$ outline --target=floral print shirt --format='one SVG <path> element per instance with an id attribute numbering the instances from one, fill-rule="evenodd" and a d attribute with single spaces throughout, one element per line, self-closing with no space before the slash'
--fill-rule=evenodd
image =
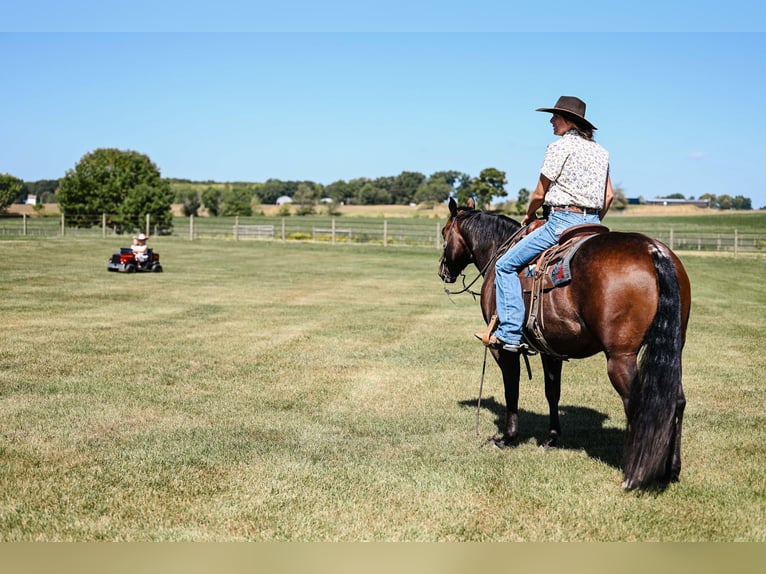
<path id="1" fill-rule="evenodd" d="M 603 208 L 606 182 L 609 171 L 609 155 L 606 149 L 595 142 L 582 138 L 576 130 L 570 130 L 559 139 L 548 145 L 541 172 L 551 183 L 545 198 L 545 203 L 552 206 L 575 206 L 583 208 L 598 209 Z"/>

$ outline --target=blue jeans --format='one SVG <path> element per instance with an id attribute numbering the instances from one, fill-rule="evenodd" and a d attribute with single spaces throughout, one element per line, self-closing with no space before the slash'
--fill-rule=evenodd
<path id="1" fill-rule="evenodd" d="M 496 275 L 495 280 L 497 315 L 500 322 L 494 335 L 505 343 L 518 344 L 521 339 L 525 316 L 525 308 L 518 273 L 533 259 L 545 250 L 557 244 L 560 236 L 568 228 L 578 224 L 601 223 L 598 215 L 551 210 L 548 222 L 511 247 L 495 264 Z"/>

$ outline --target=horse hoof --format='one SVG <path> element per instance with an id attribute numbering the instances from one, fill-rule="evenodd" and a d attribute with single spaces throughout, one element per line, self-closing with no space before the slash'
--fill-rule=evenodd
<path id="1" fill-rule="evenodd" d="M 638 481 L 634 479 L 625 479 L 622 484 L 622 488 L 626 491 L 630 491 L 634 490 L 639 487 L 639 481 Z"/>
<path id="2" fill-rule="evenodd" d="M 546 449 L 552 449 L 558 447 L 559 433 L 555 431 L 550 431 L 549 437 L 539 445 Z"/>
<path id="3" fill-rule="evenodd" d="M 489 441 L 497 448 L 501 450 L 516 446 L 517 442 L 517 438 L 506 435 L 500 436 L 494 436 L 489 438 Z"/>

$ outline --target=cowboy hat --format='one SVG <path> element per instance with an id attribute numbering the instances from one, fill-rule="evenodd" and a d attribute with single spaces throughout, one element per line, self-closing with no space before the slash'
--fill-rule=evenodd
<path id="1" fill-rule="evenodd" d="M 575 122 L 584 124 L 593 130 L 598 130 L 592 123 L 585 119 L 586 104 L 579 98 L 572 96 L 561 96 L 558 100 L 553 108 L 539 108 L 535 111 L 555 113 L 561 115 Z"/>
<path id="2" fill-rule="evenodd" d="M 138 241 L 139 240 L 146 240 L 147 238 L 148 237 L 144 234 L 142 233 L 137 236 Z"/>

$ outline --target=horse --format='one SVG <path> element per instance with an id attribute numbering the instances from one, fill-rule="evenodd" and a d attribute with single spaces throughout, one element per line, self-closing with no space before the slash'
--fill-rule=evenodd
<path id="1" fill-rule="evenodd" d="M 604 232 L 593 235 L 579 247 L 570 260 L 571 282 L 542 294 L 540 314 L 545 318 L 542 333 L 548 345 L 540 353 L 544 374 L 545 394 L 549 407 L 549 435 L 543 446 L 556 447 L 561 436 L 559 412 L 563 360 L 584 358 L 604 352 L 608 378 L 622 400 L 627 422 L 623 459 L 623 489 L 643 489 L 678 481 L 681 470 L 681 443 L 683 416 L 686 402 L 682 384 L 682 355 L 691 306 L 690 281 L 680 260 L 666 245 L 643 234 L 614 232 L 603 228 Z M 495 263 L 509 237 L 520 231 L 520 224 L 511 218 L 495 213 L 476 210 L 472 203 L 459 207 L 452 198 L 449 203 L 450 216 L 442 230 L 443 250 L 438 273 L 443 282 L 452 284 L 472 262 L 483 278 L 479 303 L 486 323 L 495 313 Z M 493 348 L 491 352 L 502 373 L 506 405 L 505 429 L 492 439 L 499 448 L 516 445 L 519 437 L 518 407 L 520 368 L 520 354 Z M 525 293 L 525 303 L 529 313 L 530 295 Z"/>

